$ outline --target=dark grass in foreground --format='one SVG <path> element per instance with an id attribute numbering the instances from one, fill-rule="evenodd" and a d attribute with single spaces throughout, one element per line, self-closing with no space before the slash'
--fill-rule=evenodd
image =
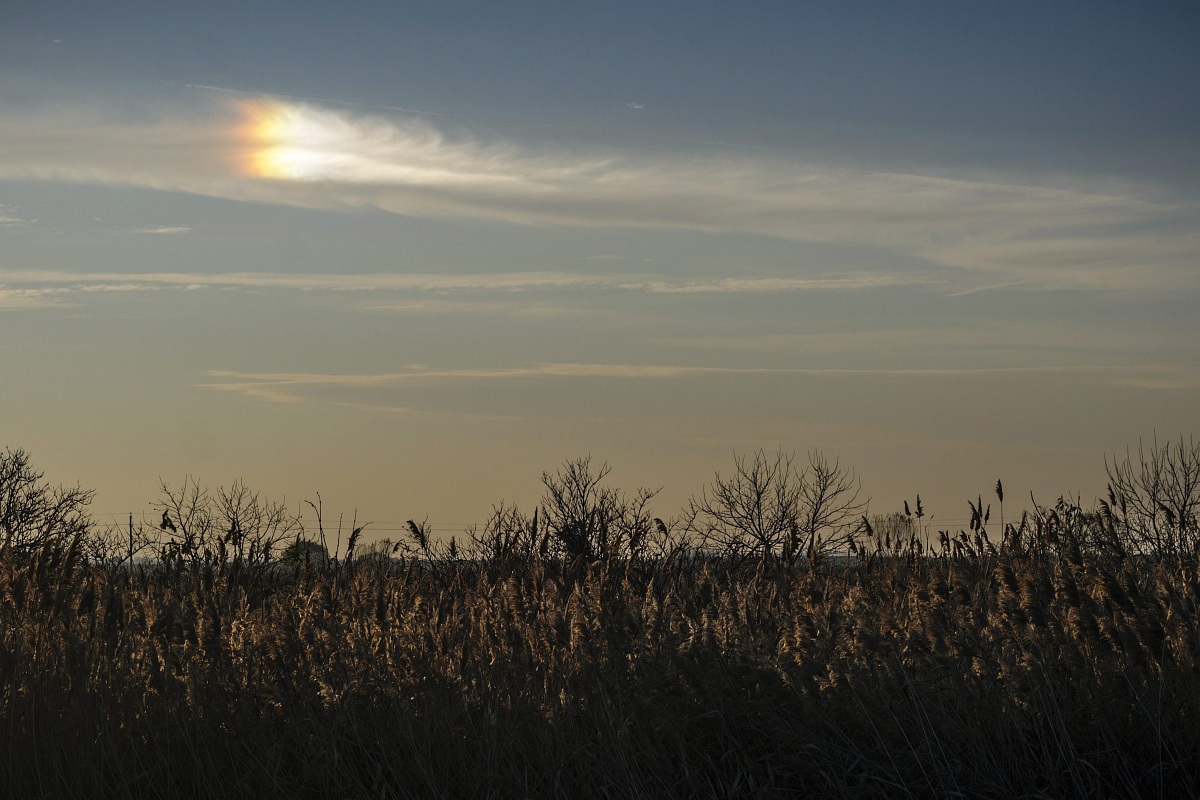
<path id="1" fill-rule="evenodd" d="M 1099 559 L 1063 536 L 1054 547 L 1014 547 L 936 559 L 877 554 L 858 565 L 800 570 L 760 564 L 738 570 L 692 558 L 600 562 L 566 569 L 561 561 L 323 565 L 250 584 L 227 567 L 107 569 L 86 565 L 72 544 L 50 543 L 21 559 L 8 552 L 0 566 L 0 791 L 14 797 L 663 797 L 794 796 L 1189 797 L 1199 792 L 1200 693 L 1197 560 Z"/>
<path id="2" fill-rule="evenodd" d="M 433 542 L 425 525 L 409 522 L 410 540 L 355 556 L 360 526 L 328 558 L 318 502 L 316 541 L 307 541 L 301 521 L 237 485 L 210 495 L 192 484 L 163 494 L 161 528 L 97 531 L 85 513 L 90 493 L 44 485 L 22 450 L 0 454 L 0 795 L 35 798 L 1066 797 L 1194 797 L 1200 794 L 1200 446 L 1182 440 L 1109 466 L 1110 495 L 1092 511 L 1063 500 L 1005 525 L 1000 484 L 1000 537 L 992 544 L 983 499 L 971 503 L 971 530 L 923 538 L 921 505 L 887 517 L 861 517 L 854 475 L 815 453 L 801 470 L 785 455 L 743 458 L 671 523 L 649 516 L 647 490 L 628 496 L 605 488 L 585 458 L 543 478 L 547 494 L 530 517 L 504 505 L 462 544 Z M 841 546 L 855 557 L 830 557 Z"/>

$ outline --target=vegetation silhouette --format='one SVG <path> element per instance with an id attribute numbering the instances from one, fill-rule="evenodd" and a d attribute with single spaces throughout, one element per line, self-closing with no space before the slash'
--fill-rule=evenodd
<path id="1" fill-rule="evenodd" d="M 178 488 L 163 485 L 155 509 L 175 526 L 97 527 L 86 514 L 91 492 L 50 487 L 20 449 L 0 457 L 0 782 L 13 797 L 963 797 L 1193 797 L 1200 791 L 1200 551 L 1195 530 L 1197 447 L 1182 439 L 1107 463 L 1111 490 L 1094 509 L 1063 497 L 992 530 L 990 507 L 977 497 L 968 530 L 928 531 L 924 507 L 872 516 L 860 505 L 854 474 L 815 452 L 800 471 L 789 454 L 759 452 L 740 458 L 676 518 L 652 517 L 650 488 L 627 493 L 608 487 L 609 468 L 583 457 L 542 475 L 543 497 L 530 515 L 500 503 L 484 525 L 447 541 L 435 540 L 428 522 L 410 521 L 403 540 L 362 545 L 365 524 L 326 530 L 318 497 L 316 531 L 239 483 L 209 493 L 189 478 Z"/>

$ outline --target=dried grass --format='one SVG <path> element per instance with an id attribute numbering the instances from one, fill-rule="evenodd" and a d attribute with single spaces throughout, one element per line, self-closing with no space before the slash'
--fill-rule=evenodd
<path id="1" fill-rule="evenodd" d="M 86 561 L 78 537 L 47 541 L 36 551 L 0 553 L 0 783 L 12 797 L 236 798 L 241 797 L 1191 797 L 1200 792 L 1200 635 L 1198 558 L 1121 555 L 1079 544 L 1084 518 L 1063 513 L 990 547 L 986 534 L 945 536 L 940 552 L 907 543 L 863 544 L 857 562 L 794 567 L 762 560 L 737 568 L 720 559 L 679 555 L 582 561 L 564 553 L 543 558 L 533 535 L 519 560 L 506 544 L 489 560 L 362 559 L 251 573 L 231 562 L 103 567 Z"/>

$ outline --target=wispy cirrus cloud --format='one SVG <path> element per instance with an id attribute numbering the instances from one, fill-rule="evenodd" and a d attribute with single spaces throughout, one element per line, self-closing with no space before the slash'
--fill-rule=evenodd
<path id="1" fill-rule="evenodd" d="M 69 110 L 23 117 L 0 114 L 0 177 L 130 185 L 250 201 L 321 208 L 374 208 L 405 215 L 500 220 L 526 225 L 614 226 L 750 233 L 817 243 L 853 243 L 892 250 L 945 266 L 1080 285 L 1122 287 L 1193 282 L 1200 243 L 1194 231 L 1200 214 L 1187 202 L 1154 199 L 1153 189 L 1098 190 L 1079 185 L 1061 188 L 838 168 L 787 159 L 712 153 L 700 157 L 647 155 L 632 151 L 535 148 L 438 128 L 422 117 L 367 115 L 274 98 L 211 97 L 186 114 L 166 114 L 137 123 Z"/>
<path id="2" fill-rule="evenodd" d="M 131 233 L 155 235 L 173 235 L 189 233 L 194 229 L 187 226 L 157 226 L 155 227 L 145 227 L 132 229 Z"/>
<path id="3" fill-rule="evenodd" d="M 1200 375 L 1194 374 L 1181 374 L 1176 375 L 1154 376 L 1129 376 L 1113 382 L 1117 385 L 1140 390 L 1159 392 L 1164 392 L 1194 390 L 1200 386 Z"/>
<path id="4" fill-rule="evenodd" d="M 14 288 L 0 285 L 0 310 L 22 310 L 66 307 L 72 305 L 66 298 L 67 291 L 62 289 L 44 288 L 29 289 L 25 288 Z"/>
<path id="5" fill-rule="evenodd" d="M 16 207 L 0 204 L 0 228 L 22 228 L 32 226 L 37 220 L 28 219 L 20 215 L 20 213 Z"/>
<path id="6" fill-rule="evenodd" d="M 313 274 L 256 272 L 201 273 L 196 272 L 120 273 L 106 272 L 82 273 L 58 270 L 0 270 L 0 281 L 25 284 L 105 284 L 134 286 L 155 285 L 162 286 L 294 289 L 298 290 L 361 291 L 396 290 L 434 291 L 479 290 L 506 291 L 616 285 L 617 280 L 612 277 L 553 272 L 529 272 L 485 273 L 454 275 L 411 273 L 407 274 L 389 273 L 346 274 L 318 273 Z"/>
<path id="7" fill-rule="evenodd" d="M 738 293 L 770 293 L 784 291 L 829 291 L 866 289 L 931 283 L 933 279 L 923 274 L 889 274 L 864 272 L 845 275 L 802 278 L 716 278 L 704 280 L 671 279 L 660 276 L 627 274 L 585 274 L 547 271 L 533 272 L 481 273 L 453 275 L 423 273 L 313 274 L 251 272 L 210 273 L 178 272 L 144 273 L 80 273 L 57 270 L 0 270 L 0 283 L 31 286 L 108 287 L 113 291 L 137 291 L 152 287 L 278 289 L 361 292 L 395 291 L 400 292 L 435 292 L 472 291 L 517 292 L 595 288 L 631 292 L 692 294 L 721 292 Z"/>
<path id="8" fill-rule="evenodd" d="M 366 311 L 411 314 L 448 314 L 465 315 L 496 314 L 536 318 L 553 318 L 569 316 L 575 318 L 585 315 L 596 315 L 601 312 L 573 306 L 536 301 L 531 302 L 527 299 L 501 301 L 467 300 L 425 297 L 390 303 L 375 303 L 364 306 Z"/>
<path id="9" fill-rule="evenodd" d="M 412 369 L 400 372 L 362 374 L 273 373 L 249 373 L 233 371 L 210 371 L 205 374 L 212 381 L 196 385 L 200 388 L 238 394 L 255 399 L 273 402 L 296 403 L 313 399 L 315 390 L 338 389 L 364 390 L 465 381 L 511 380 L 544 378 L 593 379 L 661 379 L 729 372 L 751 373 L 761 371 L 689 366 L 554 363 L 545 363 L 530 366 L 462 369 Z"/>
<path id="10" fill-rule="evenodd" d="M 786 291 L 837 290 L 867 289 L 919 284 L 933 282 L 929 278 L 913 275 L 869 273 L 864 272 L 835 276 L 822 276 L 803 278 L 723 278 L 689 281 L 674 281 L 656 280 L 626 285 L 654 293 L 697 294 L 706 293 L 769 293 Z"/>
<path id="11" fill-rule="evenodd" d="M 645 364 L 543 363 L 525 366 L 452 369 L 409 368 L 403 371 L 376 373 L 256 373 L 214 369 L 204 374 L 209 381 L 195 384 L 196 388 L 236 394 L 256 400 L 277 403 L 321 402 L 394 411 L 409 407 L 369 401 L 369 392 L 459 382 L 567 379 L 613 380 L 666 380 L 693 377 L 734 377 L 740 380 L 755 377 L 785 376 L 906 378 L 915 376 L 957 378 L 987 375 L 1037 375 L 1058 376 L 1066 373 L 1097 376 L 1106 383 L 1144 388 L 1169 388 L 1179 386 L 1183 380 L 1195 381 L 1194 376 L 1180 378 L 1179 369 L 1152 365 L 1071 366 L 1018 366 L 966 368 L 751 368 L 714 366 Z M 330 390 L 340 393 L 333 400 L 328 394 Z"/>
<path id="12" fill-rule="evenodd" d="M 260 400 L 283 403 L 299 403 L 311 398 L 315 389 L 375 389 L 466 380 L 506 380 L 540 378 L 666 378 L 726 371 L 712 368 L 679 366 L 548 363 L 522 367 L 459 369 L 442 370 L 412 369 L 401 372 L 362 374 L 271 373 L 248 373 L 233 371 L 210 371 L 205 374 L 212 382 L 197 384 L 198 388 L 233 393 Z"/>
<path id="13" fill-rule="evenodd" d="M 1134 323 L 1138 335 L 1131 336 L 1130 324 L 1116 325 L 1112 321 L 1064 325 L 1054 320 L 1027 320 L 1016 326 L 1008 321 L 973 320 L 968 323 L 949 322 L 938 325 L 903 327 L 890 326 L 796 332 L 729 335 L 651 336 L 648 342 L 698 352 L 796 353 L 852 356 L 866 354 L 884 359 L 923 360 L 934 352 L 942 362 L 952 358 L 975 359 L 985 356 L 989 366 L 997 367 L 1037 358 L 1043 363 L 1083 366 L 1136 362 L 1150 358 L 1177 360 L 1181 344 L 1177 332 L 1167 327 Z"/>

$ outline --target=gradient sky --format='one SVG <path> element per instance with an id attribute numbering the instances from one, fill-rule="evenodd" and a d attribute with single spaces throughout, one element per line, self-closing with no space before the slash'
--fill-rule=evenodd
<path id="1" fill-rule="evenodd" d="M 966 525 L 967 501 L 1002 479 L 1012 499 L 1077 494 L 1088 504 L 1104 490 L 1104 458 L 1141 439 L 1196 433 L 1200 391 L 1200 7 L 1190 3 L 353 3 L 67 3 L 6 3 L 0 51 L 0 446 L 24 447 L 52 481 L 94 487 L 99 520 L 148 513 L 161 481 L 227 485 L 236 478 L 296 509 L 320 492 L 329 515 L 358 513 L 380 537 L 413 516 L 448 534 L 484 520 L 493 502 L 535 503 L 541 472 L 586 453 L 613 466 L 612 485 L 663 487 L 654 512 L 668 518 L 743 451 L 820 449 L 858 472 L 873 512 L 891 512 L 921 493 L 935 526 Z"/>

